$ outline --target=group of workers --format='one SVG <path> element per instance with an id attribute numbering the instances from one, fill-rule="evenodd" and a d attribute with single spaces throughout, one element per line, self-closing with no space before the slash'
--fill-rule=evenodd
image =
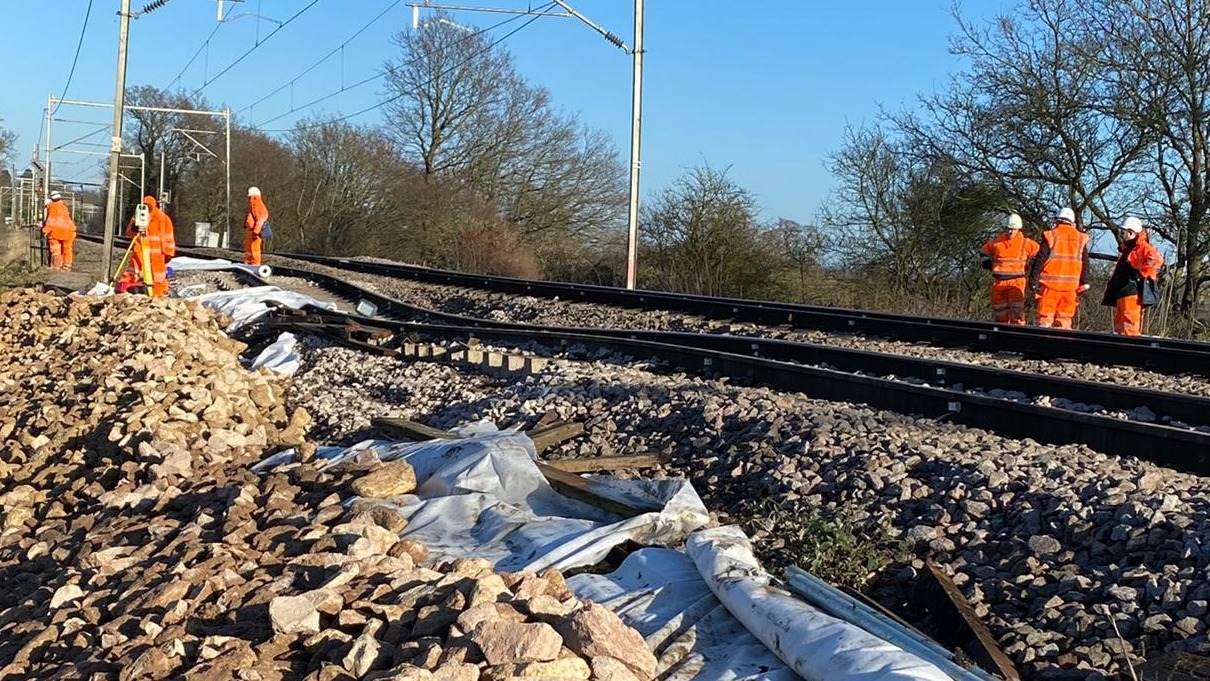
<path id="1" fill-rule="evenodd" d="M 1055 215 L 1053 228 L 1042 232 L 1042 241 L 1036 241 L 1022 234 L 1023 221 L 1017 213 L 1006 216 L 1003 232 L 982 246 L 982 265 L 993 274 L 990 300 L 995 320 L 1000 323 L 1022 325 L 1026 323 L 1025 304 L 1027 292 L 1032 294 L 1036 302 L 1036 321 L 1038 326 L 1072 329 L 1081 296 L 1091 288 L 1088 283 L 1090 238 L 1076 227 L 1075 212 L 1066 206 Z M 1121 223 L 1118 260 L 1104 292 L 1102 304 L 1115 309 L 1113 332 L 1124 335 L 1142 335 L 1142 309 L 1158 303 L 1158 276 L 1164 260 L 1156 247 L 1150 243 L 1141 220 L 1136 217 L 1128 217 Z"/>
<path id="2" fill-rule="evenodd" d="M 1043 327 L 1072 328 L 1081 297 L 1088 289 L 1090 236 L 1077 229 L 1074 210 L 1067 206 L 1056 213 L 1053 227 L 1043 232 L 1041 243 L 1023 235 L 1023 219 L 1016 213 L 1006 216 L 1003 232 L 982 246 L 982 265 L 994 275 L 989 299 L 997 323 L 1024 325 L 1026 321 L 1026 294 L 1031 292 L 1036 302 L 1036 324 Z M 1122 222 L 1118 261 L 1106 287 L 1101 304 L 1115 308 L 1113 331 L 1125 335 L 1141 335 L 1143 309 L 1158 302 L 1158 276 L 1164 258 L 1149 240 L 1140 219 L 1129 216 Z M 152 296 L 160 297 L 168 294 L 167 265 L 175 254 L 175 232 L 171 218 L 160 209 L 154 196 L 145 196 L 142 203 L 147 207 L 145 215 L 131 219 L 126 235 L 133 240 L 129 267 L 119 278 L 117 290 L 131 290 L 148 285 Z M 58 191 L 52 191 L 47 200 L 43 232 L 48 238 L 53 270 L 70 270 L 76 227 Z M 262 263 L 263 241 L 269 233 L 269 214 L 259 187 L 248 188 L 249 210 L 244 222 L 243 263 L 258 266 Z"/>
<path id="3" fill-rule="evenodd" d="M 155 298 L 169 295 L 168 264 L 176 254 L 175 227 L 172 220 L 160 207 L 155 197 L 148 195 L 143 198 L 141 205 L 127 225 L 126 235 L 131 241 L 128 264 L 117 276 L 114 289 L 119 292 L 145 292 Z M 51 269 L 57 271 L 71 271 L 73 262 L 73 244 L 77 230 L 68 208 L 63 202 L 60 192 L 53 190 L 45 201 L 46 213 L 42 230 L 47 239 L 51 258 Z M 244 223 L 243 262 L 250 265 L 262 265 L 263 239 L 269 235 L 269 214 L 258 186 L 248 188 L 249 209 Z"/>

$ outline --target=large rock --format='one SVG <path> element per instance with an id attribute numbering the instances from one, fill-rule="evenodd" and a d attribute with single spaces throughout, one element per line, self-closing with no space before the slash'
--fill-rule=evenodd
<path id="1" fill-rule="evenodd" d="M 582 607 L 555 624 L 568 648 L 579 655 L 589 659 L 601 656 L 611 657 L 620 661 L 642 678 L 649 678 L 653 676 L 658 662 L 639 633 L 621 621 L 616 614 L 599 604 L 588 602 Z"/>
<path id="2" fill-rule="evenodd" d="M 271 599 L 269 607 L 269 612 L 273 630 L 282 633 L 305 634 L 312 634 L 320 632 L 320 624 L 319 613 L 312 598 L 306 595 L 297 596 L 281 596 Z"/>
<path id="3" fill-rule="evenodd" d="M 480 649 L 489 665 L 495 666 L 513 663 L 532 662 L 553 660 L 558 657 L 563 642 L 556 630 L 546 623 L 525 624 L 504 620 L 481 621 L 470 634 L 470 638 Z"/>
<path id="4" fill-rule="evenodd" d="M 363 497 L 380 498 L 387 498 L 412 492 L 416 486 L 416 478 L 414 469 L 408 462 L 400 460 L 385 463 L 380 468 L 353 481 L 351 488 L 353 492 Z"/>

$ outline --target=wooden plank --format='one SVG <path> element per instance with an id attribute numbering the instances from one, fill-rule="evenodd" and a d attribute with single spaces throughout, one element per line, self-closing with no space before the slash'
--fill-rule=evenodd
<path id="1" fill-rule="evenodd" d="M 1020 681 L 1020 676 L 1009 658 L 1000 648 L 992 635 L 961 592 L 948 576 L 931 563 L 926 563 L 926 569 L 920 573 L 925 593 L 924 604 L 938 622 L 948 623 L 949 628 L 939 634 L 939 638 L 949 639 L 941 642 L 964 649 L 978 665 L 988 672 L 998 675 L 1007 681 Z"/>
<path id="2" fill-rule="evenodd" d="M 538 461 L 537 466 L 548 482 L 560 494 L 626 517 L 633 517 L 647 512 L 663 510 L 661 506 L 654 504 L 632 504 L 603 496 L 594 491 L 591 482 L 574 474 Z M 442 439 L 457 439 L 457 436 L 452 433 L 404 419 L 387 417 L 376 417 L 370 420 L 372 426 L 394 432 L 408 438 L 419 440 Z M 574 424 L 562 424 L 561 427 Z M 582 433 L 582 424 L 578 424 Z"/>
<path id="3" fill-rule="evenodd" d="M 601 457 L 570 459 L 564 459 L 544 462 L 549 466 L 568 473 L 584 473 L 602 471 L 612 471 L 622 469 L 641 469 L 653 467 L 664 461 L 660 456 L 644 454 L 642 455 L 610 456 Z"/>
<path id="4" fill-rule="evenodd" d="M 593 490 L 591 482 L 574 474 L 562 471 L 548 464 L 538 463 L 538 468 L 554 489 L 565 496 L 578 500 L 604 510 L 619 514 L 625 517 L 633 517 L 644 513 L 662 510 L 660 506 L 652 504 L 633 505 L 629 503 L 603 496 Z"/>
<path id="5" fill-rule="evenodd" d="M 552 425 L 559 421 L 559 417 L 557 411 L 552 408 L 544 413 L 542 417 L 538 421 L 531 430 L 539 430 Z"/>
<path id="6" fill-rule="evenodd" d="M 457 439 L 458 436 L 452 433 L 416 422 L 400 418 L 384 417 L 376 417 L 371 419 L 371 426 L 393 432 L 410 439 L 420 441 L 436 439 Z"/>
<path id="7" fill-rule="evenodd" d="M 537 428 L 526 432 L 533 441 L 538 453 L 544 452 L 547 448 L 583 434 L 584 430 L 583 422 L 562 422 L 541 428 Z"/>

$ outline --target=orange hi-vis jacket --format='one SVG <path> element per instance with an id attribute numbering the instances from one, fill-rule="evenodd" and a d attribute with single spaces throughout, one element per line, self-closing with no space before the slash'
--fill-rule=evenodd
<path id="1" fill-rule="evenodd" d="M 142 201 L 150 208 L 151 214 L 149 223 L 143 236 L 150 251 L 150 267 L 157 296 L 167 295 L 168 290 L 166 266 L 168 260 L 175 256 L 175 241 L 174 226 L 170 218 L 158 208 L 156 200 L 149 196 Z M 131 255 L 131 265 L 136 272 L 142 272 L 142 254 L 137 248 Z M 127 236 L 133 238 L 137 233 L 133 218 L 128 222 Z"/>
<path id="2" fill-rule="evenodd" d="M 245 229 L 250 230 L 255 234 L 259 235 L 265 223 L 269 218 L 269 213 L 261 196 L 253 196 L 249 198 L 249 211 L 245 221 Z"/>
<path id="3" fill-rule="evenodd" d="M 1026 268 L 1029 261 L 1037 255 L 1040 249 L 1039 243 L 1025 236 L 1018 229 L 1011 232 L 1002 233 L 994 239 L 986 243 L 982 248 L 982 252 L 992 259 L 992 275 L 997 280 L 1010 280 L 1025 277 L 1027 273 Z"/>
<path id="4" fill-rule="evenodd" d="M 51 202 L 46 208 L 46 218 L 42 231 L 52 239 L 61 240 L 73 239 L 77 232 L 77 228 L 72 219 L 67 205 L 61 199 Z"/>
<path id="5" fill-rule="evenodd" d="M 1031 279 L 1051 290 L 1066 292 L 1076 291 L 1086 282 L 1089 238 L 1070 224 L 1061 223 L 1044 233 L 1039 256 L 1034 266 L 1034 275 Z"/>
<path id="6" fill-rule="evenodd" d="M 1158 278 L 1160 269 L 1164 263 L 1163 257 L 1155 246 L 1151 244 L 1145 233 L 1140 233 L 1133 248 L 1126 255 L 1127 260 L 1131 266 L 1135 268 L 1143 278 L 1154 280 Z"/>

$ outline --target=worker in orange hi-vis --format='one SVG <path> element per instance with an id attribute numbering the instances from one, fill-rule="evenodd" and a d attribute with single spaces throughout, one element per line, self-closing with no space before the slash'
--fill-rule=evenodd
<path id="1" fill-rule="evenodd" d="M 1014 213 L 1007 216 L 1004 231 L 995 238 L 984 244 L 981 250 L 983 267 L 990 270 L 994 279 L 991 289 L 990 300 L 996 322 L 1015 325 L 1025 325 L 1025 300 L 1027 267 L 1040 250 L 1040 244 L 1022 233 L 1022 218 Z"/>
<path id="2" fill-rule="evenodd" d="M 262 198 L 260 189 L 254 186 L 248 189 L 249 211 L 245 221 L 245 233 L 243 251 L 245 264 L 262 265 L 262 250 L 264 238 L 269 236 L 264 232 L 269 220 L 269 212 Z"/>
<path id="3" fill-rule="evenodd" d="M 147 216 L 141 220 L 138 214 L 130 220 L 127 230 L 127 236 L 138 241 L 132 246 L 131 259 L 131 270 L 126 273 L 120 283 L 130 287 L 132 282 L 146 286 L 146 280 L 150 278 L 152 297 L 163 297 L 168 295 L 169 289 L 167 278 L 167 263 L 175 254 L 175 243 L 174 226 L 170 218 L 158 208 L 156 199 L 151 196 L 145 196 L 142 202 L 147 211 Z"/>
<path id="4" fill-rule="evenodd" d="M 1064 207 L 1055 217 L 1055 227 L 1043 233 L 1039 252 L 1031 267 L 1029 282 L 1031 290 L 1036 292 L 1038 326 L 1071 329 L 1078 306 L 1078 297 L 1089 289 L 1086 278 L 1089 269 L 1088 265 L 1090 240 L 1087 234 L 1081 232 L 1076 228 L 1074 211 L 1069 207 Z"/>
<path id="5" fill-rule="evenodd" d="M 51 260 L 51 270 L 71 271 L 73 263 L 73 246 L 77 231 L 77 227 L 71 217 L 68 207 L 62 200 L 60 192 L 52 191 L 49 196 L 42 231 L 48 238 Z"/>
<path id="6" fill-rule="evenodd" d="M 1115 308 L 1114 334 L 1138 336 L 1142 333 L 1142 309 L 1159 303 L 1158 277 L 1160 269 L 1163 265 L 1163 257 L 1147 237 L 1140 219 L 1136 217 L 1127 217 L 1122 224 L 1122 240 L 1119 246 L 1120 255 L 1108 284 L 1101 304 Z"/>

